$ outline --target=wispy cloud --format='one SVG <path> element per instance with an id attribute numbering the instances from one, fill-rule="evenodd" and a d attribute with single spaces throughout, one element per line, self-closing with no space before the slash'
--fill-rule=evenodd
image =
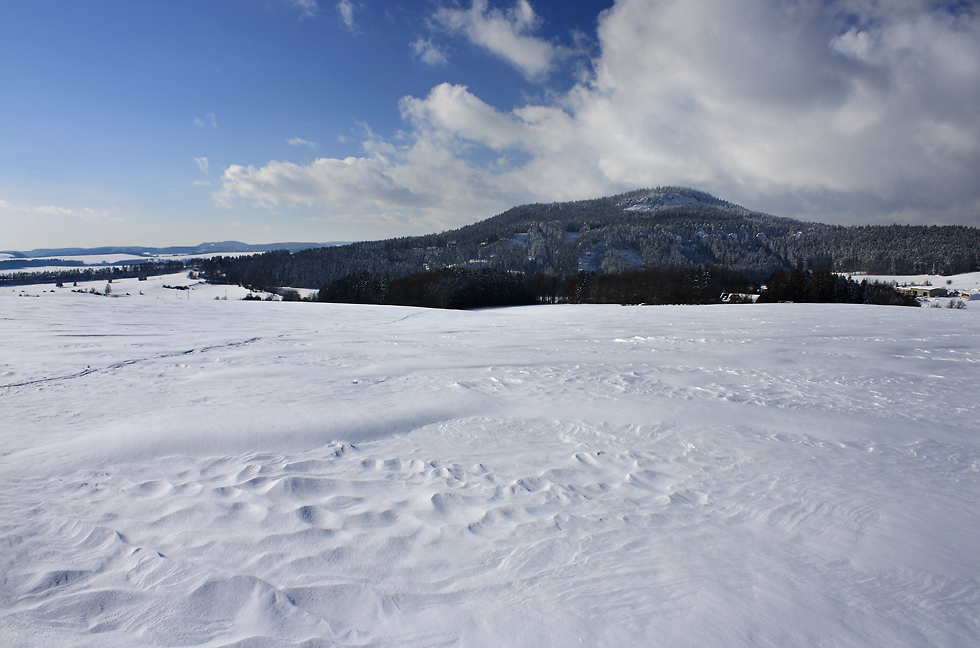
<path id="1" fill-rule="evenodd" d="M 437 66 L 447 65 L 448 59 L 445 53 L 441 50 L 429 39 L 424 39 L 420 37 L 410 45 L 414 55 L 428 65 Z"/>
<path id="2" fill-rule="evenodd" d="M 208 173 L 209 167 L 209 162 L 207 157 L 194 157 L 193 160 L 197 165 L 200 171 L 204 173 Z"/>
<path id="3" fill-rule="evenodd" d="M 546 40 L 532 35 L 541 21 L 527 0 L 518 0 L 510 9 L 502 10 L 489 8 L 486 0 L 473 0 L 469 9 L 442 7 L 433 16 L 434 23 L 451 32 L 463 35 L 475 44 L 480 45 L 517 68 L 527 79 L 540 79 L 547 75 L 561 53 L 561 49 Z"/>
<path id="4" fill-rule="evenodd" d="M 522 202 L 586 198 L 644 186 L 679 184 L 696 186 L 751 207 L 784 215 L 834 222 L 977 222 L 980 197 L 980 124 L 976 111 L 980 87 L 980 16 L 970 11 L 951 12 L 920 0 L 893 5 L 872 0 L 802 1 L 789 5 L 781 0 L 620 0 L 599 19 L 600 54 L 592 60 L 590 76 L 568 92 L 510 110 L 500 110 L 461 85 L 439 84 L 424 97 L 405 97 L 399 105 L 407 130 L 391 141 L 369 134 L 360 157 L 317 160 L 307 166 L 275 161 L 261 167 L 234 165 L 225 170 L 215 199 L 227 205 L 242 200 L 268 205 L 315 206 L 326 214 L 413 220 L 418 225 L 457 226 Z M 445 10 L 446 24 L 479 33 L 477 26 L 496 21 L 511 38 L 525 33 L 534 22 L 533 12 L 519 3 L 505 14 L 487 8 L 486 2 L 474 2 L 470 10 Z M 547 54 L 525 69 L 542 73 L 555 58 Z"/>
<path id="5" fill-rule="evenodd" d="M 34 205 L 12 204 L 5 200 L 0 200 L 0 214 L 5 213 L 33 220 L 41 220 L 55 218 L 77 220 L 89 222 L 99 219 L 105 219 L 110 217 L 109 212 L 103 209 L 97 209 L 90 207 L 67 207 L 60 205 Z"/>
<path id="6" fill-rule="evenodd" d="M 217 128 L 217 124 L 216 119 L 214 113 L 209 112 L 204 118 L 196 117 L 195 116 L 193 120 L 195 125 L 202 128 L 204 127 Z"/>
<path id="7" fill-rule="evenodd" d="M 355 7 L 350 0 L 342 0 L 336 4 L 336 8 L 346 29 L 353 32 L 356 26 L 354 18 Z"/>
<path id="8" fill-rule="evenodd" d="M 6 194 L 4 199 L 0 199 L 0 229 L 3 233 L 1 243 L 9 248 L 24 250 L 43 247 L 92 247 L 108 245 L 129 245 L 136 241 L 143 241 L 152 246 L 154 240 L 164 240 L 175 232 L 175 223 L 163 218 L 147 219 L 145 210 L 129 196 L 102 192 L 86 188 L 50 184 L 46 189 L 50 200 L 33 201 L 28 197 Z"/>
<path id="9" fill-rule="evenodd" d="M 315 16 L 319 11 L 319 7 L 316 0 L 288 0 L 292 5 L 300 11 L 300 20 Z"/>
<path id="10" fill-rule="evenodd" d="M 303 146 L 314 150 L 319 146 L 314 142 L 308 141 L 299 137 L 294 137 L 287 140 L 287 143 L 293 146 Z"/>

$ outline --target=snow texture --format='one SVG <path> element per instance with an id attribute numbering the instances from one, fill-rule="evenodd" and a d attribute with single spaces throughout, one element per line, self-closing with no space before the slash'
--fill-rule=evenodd
<path id="1" fill-rule="evenodd" d="M 720 200 L 702 192 L 690 190 L 686 191 L 659 191 L 655 190 L 646 195 L 634 197 L 623 202 L 623 210 L 629 212 L 653 212 L 666 207 L 698 205 L 711 205 L 715 206 L 728 204 Z"/>
<path id="2" fill-rule="evenodd" d="M 590 646 L 968 646 L 980 637 L 980 400 L 980 310 L 789 304 L 693 307 L 546 306 L 465 312 L 308 303 L 217 301 L 209 293 L 138 297 L 136 281 L 118 282 L 117 298 L 69 292 L 0 292 L 0 644 L 7 646 Z"/>

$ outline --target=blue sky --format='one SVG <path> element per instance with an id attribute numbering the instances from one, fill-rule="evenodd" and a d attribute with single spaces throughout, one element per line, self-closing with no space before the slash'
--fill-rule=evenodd
<path id="1" fill-rule="evenodd" d="M 359 240 L 418 234 L 461 226 L 522 203 L 595 197 L 641 187 L 676 184 L 699 188 L 747 207 L 785 216 L 836 223 L 980 223 L 980 20 L 975 3 L 939 3 L 922 0 L 714 0 L 502 1 L 243 0 L 145 1 L 10 0 L 0 4 L 0 249 L 71 246 L 188 244 L 233 239 L 249 242 Z"/>

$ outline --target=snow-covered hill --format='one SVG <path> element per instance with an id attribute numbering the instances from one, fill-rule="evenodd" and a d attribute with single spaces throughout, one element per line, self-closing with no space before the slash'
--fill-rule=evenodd
<path id="1" fill-rule="evenodd" d="M 193 273 L 180 273 L 150 276 L 145 279 L 131 278 L 116 279 L 111 282 L 105 280 L 76 282 L 58 287 L 52 283 L 0 288 L 0 295 L 6 296 L 35 297 L 43 296 L 47 299 L 76 299 L 70 295 L 85 294 L 94 297 L 122 298 L 144 300 L 148 298 L 158 300 L 240 300 L 250 295 L 262 299 L 278 300 L 280 296 L 267 292 L 250 290 L 238 285 L 213 284 L 191 277 Z M 296 290 L 303 298 L 318 291 L 300 288 Z"/>
<path id="2" fill-rule="evenodd" d="M 0 292 L 0 643 L 5 646 L 760 646 L 967 646 L 980 637 L 980 403 L 976 395 L 980 348 L 980 311 L 788 304 L 699 307 L 553 306 L 465 312 L 345 305 L 246 302 L 161 287 L 154 297 L 119 299 L 69 292 Z"/>
<path id="3" fill-rule="evenodd" d="M 652 190 L 633 192 L 626 195 L 620 203 L 624 211 L 644 213 L 653 212 L 666 207 L 691 206 L 703 206 L 722 207 L 743 213 L 748 213 L 745 209 L 721 200 L 702 191 L 680 187 L 669 187 Z"/>

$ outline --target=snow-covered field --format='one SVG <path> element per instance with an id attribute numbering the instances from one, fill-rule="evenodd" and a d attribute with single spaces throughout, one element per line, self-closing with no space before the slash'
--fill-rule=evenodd
<path id="1" fill-rule="evenodd" d="M 0 287 L 0 296 L 37 297 L 43 296 L 47 299 L 69 299 L 71 294 L 80 292 L 92 294 L 92 300 L 104 297 L 141 299 L 150 298 L 158 300 L 198 300 L 203 299 L 240 300 L 250 294 L 263 299 L 275 296 L 265 292 L 253 292 L 241 286 L 235 285 L 218 285 L 195 279 L 190 279 L 187 273 L 182 272 L 173 274 L 150 276 L 143 281 L 133 278 L 117 279 L 110 283 L 104 280 L 67 283 L 60 289 L 53 283 Z M 304 296 L 317 291 L 303 289 L 296 289 Z"/>
<path id="2" fill-rule="evenodd" d="M 793 304 L 692 307 L 547 306 L 467 312 L 306 303 L 215 301 L 211 293 L 179 295 L 157 286 L 158 297 L 125 299 L 59 291 L 0 291 L 0 643 L 4 646 L 724 646 L 976 646 L 980 628 L 980 310 Z"/>
<path id="3" fill-rule="evenodd" d="M 939 275 L 878 275 L 856 274 L 847 275 L 858 281 L 865 279 L 872 282 L 892 282 L 900 286 L 911 285 L 930 285 L 938 287 L 945 287 L 951 290 L 967 291 L 971 292 L 980 291 L 980 272 L 973 272 L 947 276 Z"/>
<path id="4" fill-rule="evenodd" d="M 964 308 L 966 304 L 958 303 L 964 300 L 980 301 L 980 272 L 973 272 L 947 276 L 937 275 L 868 275 L 862 274 L 848 275 L 857 281 L 866 279 L 871 282 L 893 283 L 898 286 L 929 286 L 945 288 L 952 293 L 958 293 L 963 296 L 951 302 L 950 297 L 936 297 L 919 299 L 923 306 L 940 307 L 959 305 Z"/>

